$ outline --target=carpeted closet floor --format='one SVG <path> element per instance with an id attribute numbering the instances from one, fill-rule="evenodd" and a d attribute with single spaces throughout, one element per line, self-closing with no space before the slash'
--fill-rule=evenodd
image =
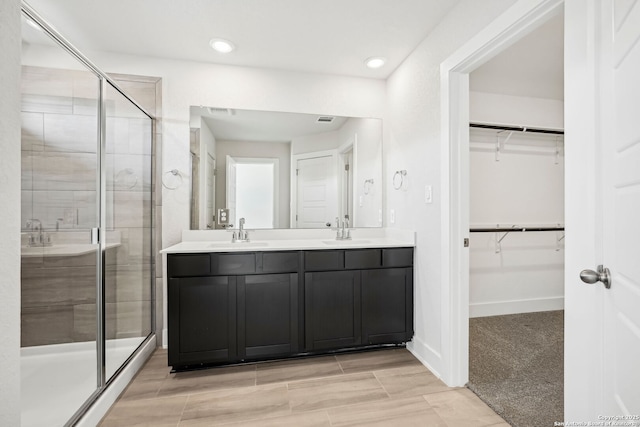
<path id="1" fill-rule="evenodd" d="M 553 426 L 555 421 L 563 421 L 563 346 L 564 342 L 563 311 L 542 312 L 475 318 L 470 319 L 469 382 L 467 386 L 510 424 L 516 427 L 536 427 Z"/>

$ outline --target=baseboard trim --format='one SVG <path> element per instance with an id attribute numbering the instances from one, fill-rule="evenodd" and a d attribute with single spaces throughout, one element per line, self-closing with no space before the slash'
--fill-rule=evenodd
<path id="1" fill-rule="evenodd" d="M 441 355 L 421 340 L 414 336 L 412 340 L 406 344 L 406 348 L 428 369 L 438 378 L 443 379 L 439 368 L 442 363 L 442 359 Z"/>
<path id="2" fill-rule="evenodd" d="M 564 309 L 564 297 L 554 297 L 552 298 L 546 298 L 519 300 L 504 301 L 485 303 L 470 304 L 469 313 L 470 318 L 512 314 L 532 312 L 559 310 Z"/>

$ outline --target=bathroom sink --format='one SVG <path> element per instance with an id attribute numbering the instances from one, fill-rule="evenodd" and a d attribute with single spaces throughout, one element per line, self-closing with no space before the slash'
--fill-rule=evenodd
<path id="1" fill-rule="evenodd" d="M 268 242 L 254 242 L 248 241 L 250 242 L 216 242 L 209 244 L 209 247 L 212 248 L 227 249 L 225 248 L 232 249 L 248 248 L 259 247 L 265 247 L 269 245 Z"/>
<path id="2" fill-rule="evenodd" d="M 324 244 L 332 246 L 344 246 L 361 245 L 370 244 L 371 242 L 370 240 L 362 239 L 343 240 L 339 240 L 335 239 L 337 240 L 330 240 L 322 241 Z"/>

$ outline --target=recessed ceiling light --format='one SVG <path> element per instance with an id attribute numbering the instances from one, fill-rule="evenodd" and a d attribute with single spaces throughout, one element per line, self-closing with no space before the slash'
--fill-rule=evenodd
<path id="1" fill-rule="evenodd" d="M 42 31 L 42 28 L 35 22 L 31 19 L 29 18 L 25 18 L 26 23 L 31 27 L 39 31 Z"/>
<path id="2" fill-rule="evenodd" d="M 216 38 L 212 39 L 211 39 L 209 43 L 212 48 L 218 52 L 223 53 L 228 53 L 234 50 L 235 46 L 230 41 L 222 39 Z"/>
<path id="3" fill-rule="evenodd" d="M 370 68 L 375 69 L 382 67 L 386 62 L 386 59 L 381 57 L 370 57 L 372 58 L 368 58 L 365 62 L 366 66 Z"/>

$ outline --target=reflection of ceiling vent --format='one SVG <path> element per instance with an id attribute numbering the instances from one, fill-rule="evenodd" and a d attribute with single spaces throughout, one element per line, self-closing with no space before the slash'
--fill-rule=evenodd
<path id="1" fill-rule="evenodd" d="M 206 108 L 207 110 L 210 115 L 234 115 L 234 110 L 227 108 L 207 107 Z"/>
<path id="2" fill-rule="evenodd" d="M 331 123 L 336 118 L 332 116 L 319 116 L 316 122 L 319 123 Z"/>

